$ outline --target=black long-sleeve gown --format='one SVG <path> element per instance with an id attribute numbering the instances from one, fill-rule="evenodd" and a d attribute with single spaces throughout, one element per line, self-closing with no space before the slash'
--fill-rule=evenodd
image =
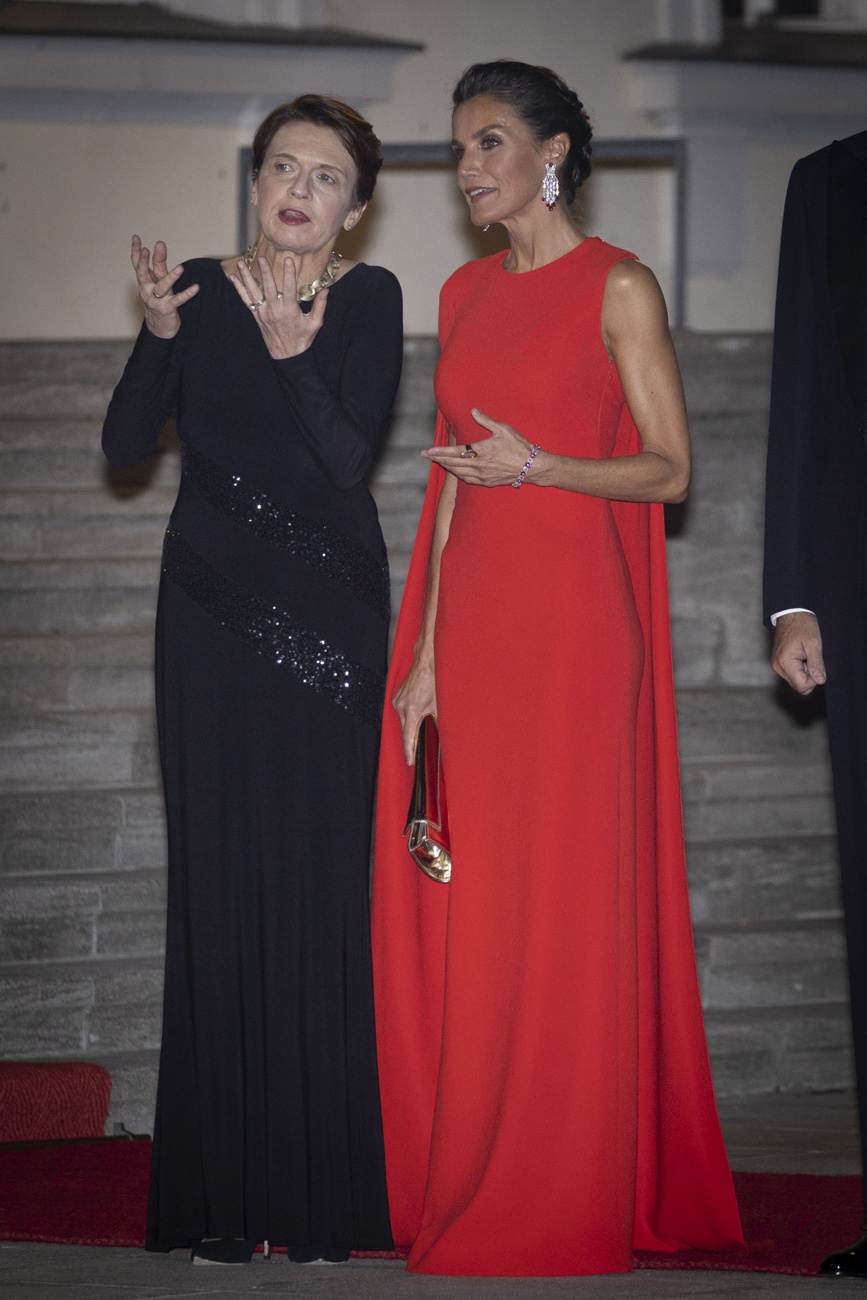
<path id="1" fill-rule="evenodd" d="M 368 926 L 368 872 L 373 784 L 383 694 L 389 605 L 387 561 L 376 508 L 365 482 L 397 387 L 401 362 L 401 303 L 398 282 L 384 269 L 357 265 L 331 287 L 323 327 L 308 352 L 284 361 L 270 358 L 254 319 L 215 260 L 189 261 L 179 287 L 198 282 L 201 291 L 181 309 L 182 327 L 174 340 L 160 340 L 143 328 L 108 410 L 102 444 L 112 463 L 129 466 L 150 452 L 166 415 L 177 411 L 183 474 L 164 546 L 156 632 L 157 712 L 169 840 L 169 890 L 163 1034 L 147 1235 L 147 1248 L 164 1251 L 206 1237 L 250 1237 L 298 1247 L 381 1249 L 391 1246 L 376 1069 Z"/>

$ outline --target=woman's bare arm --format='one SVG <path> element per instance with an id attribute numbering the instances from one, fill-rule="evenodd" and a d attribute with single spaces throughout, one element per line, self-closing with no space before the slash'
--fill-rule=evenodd
<path id="1" fill-rule="evenodd" d="M 437 507 L 428 568 L 426 596 L 420 633 L 414 648 L 413 664 L 406 677 L 393 696 L 392 702 L 400 717 L 406 761 L 410 765 L 413 761 L 419 723 L 424 716 L 437 713 L 434 666 L 434 638 L 439 586 L 441 557 L 448 538 L 456 494 L 457 480 L 452 476 L 448 476 L 443 486 Z"/>
<path id="2" fill-rule="evenodd" d="M 617 263 L 608 276 L 602 308 L 602 335 L 608 352 L 617 368 L 627 402 L 640 435 L 643 450 L 633 455 L 608 458 L 579 458 L 544 451 L 544 441 L 525 479 L 525 485 L 559 488 L 613 500 L 677 502 L 686 498 L 691 474 L 691 451 L 683 387 L 668 324 L 664 299 L 652 271 L 631 260 Z M 473 418 L 492 435 L 473 444 L 477 457 L 462 457 L 460 447 L 430 448 L 422 454 L 472 485 L 491 487 L 513 483 L 530 453 L 531 443 L 511 426 L 474 409 Z"/>

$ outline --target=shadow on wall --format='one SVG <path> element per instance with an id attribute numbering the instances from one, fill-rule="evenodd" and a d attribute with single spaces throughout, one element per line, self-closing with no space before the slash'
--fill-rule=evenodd
<path id="1" fill-rule="evenodd" d="M 137 498 L 146 492 L 153 483 L 162 459 L 166 454 L 178 452 L 180 446 L 174 420 L 170 420 L 166 425 L 160 435 L 154 453 L 134 466 L 122 468 L 116 467 L 105 461 L 103 467 L 103 478 L 105 486 L 116 500 L 129 500 Z"/>

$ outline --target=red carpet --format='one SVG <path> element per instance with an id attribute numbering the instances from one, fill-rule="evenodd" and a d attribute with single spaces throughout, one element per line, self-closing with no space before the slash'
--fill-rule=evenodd
<path id="1" fill-rule="evenodd" d="M 111 1077 L 102 1066 L 85 1062 L 28 1062 L 0 1061 L 0 1143 L 99 1137 L 104 1133 L 111 1092 Z"/>
<path id="2" fill-rule="evenodd" d="M 151 1143 L 122 1140 L 0 1150 L 0 1240 L 142 1247 Z M 694 1251 L 671 1255 L 643 1252 L 635 1257 L 638 1268 L 735 1270 L 813 1275 L 822 1256 L 849 1243 L 857 1234 L 862 1214 L 860 1177 L 735 1173 L 735 1180 L 748 1247 L 744 1251 L 722 1254 Z"/>

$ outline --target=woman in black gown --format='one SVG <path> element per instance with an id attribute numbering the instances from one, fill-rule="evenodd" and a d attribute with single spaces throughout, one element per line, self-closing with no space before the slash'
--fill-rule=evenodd
<path id="1" fill-rule="evenodd" d="M 197 1262 L 247 1262 L 258 1241 L 285 1244 L 297 1261 L 346 1259 L 350 1250 L 390 1248 L 375 1052 L 368 927 L 368 870 L 373 786 L 384 680 L 389 603 L 386 551 L 366 481 L 399 381 L 402 333 L 400 287 L 387 270 L 339 260 L 332 252 L 339 232 L 356 225 L 372 193 L 382 156 L 370 125 L 345 104 L 305 95 L 268 115 L 253 140 L 252 198 L 261 224 L 257 244 L 226 263 L 199 258 L 169 271 L 164 243 L 149 254 L 134 237 L 132 256 L 146 320 L 107 413 L 102 446 L 114 465 L 132 465 L 151 451 L 165 417 L 176 411 L 184 472 L 165 540 L 157 620 L 157 711 L 169 841 L 169 892 L 163 1036 L 146 1245 L 154 1251 L 192 1245 Z"/>

